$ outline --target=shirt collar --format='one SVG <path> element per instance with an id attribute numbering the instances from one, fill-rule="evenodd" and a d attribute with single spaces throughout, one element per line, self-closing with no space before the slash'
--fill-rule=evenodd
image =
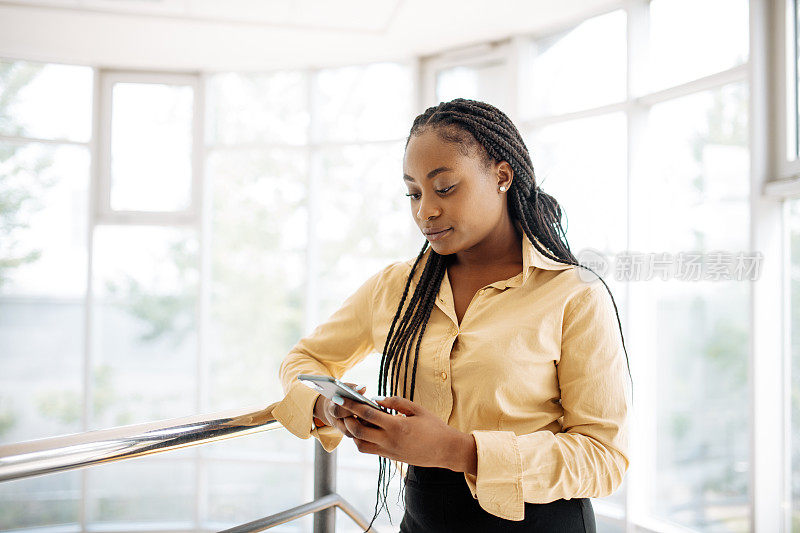
<path id="1" fill-rule="evenodd" d="M 521 274 L 508 280 L 499 282 L 492 285 L 503 284 L 507 286 L 519 286 L 525 284 L 530 276 L 533 267 L 548 270 L 565 270 L 573 267 L 573 265 L 553 260 L 547 257 L 534 246 L 524 231 L 520 228 L 522 235 L 522 246 L 523 266 Z M 534 236 L 537 244 L 542 248 L 552 255 L 556 255 L 552 251 L 541 243 L 541 241 Z M 520 227 L 518 223 L 516 227 Z"/>

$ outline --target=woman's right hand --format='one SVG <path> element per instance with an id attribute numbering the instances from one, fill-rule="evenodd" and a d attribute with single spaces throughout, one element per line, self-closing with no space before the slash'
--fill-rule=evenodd
<path id="1" fill-rule="evenodd" d="M 314 416 L 319 419 L 325 424 L 329 426 L 335 427 L 341 431 L 345 436 L 352 437 L 343 420 L 345 418 L 349 416 L 354 416 L 352 412 L 334 403 L 321 394 L 317 398 L 314 407 Z M 356 390 L 357 384 L 353 383 L 346 383 L 346 384 L 363 395 L 366 390 L 366 385 Z"/>

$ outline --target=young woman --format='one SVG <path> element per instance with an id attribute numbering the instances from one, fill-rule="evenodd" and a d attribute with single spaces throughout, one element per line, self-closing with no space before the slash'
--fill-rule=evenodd
<path id="1" fill-rule="evenodd" d="M 347 435 L 361 452 L 380 456 L 379 494 L 386 505 L 388 460 L 405 465 L 404 512 L 400 532 L 494 531 L 595 532 L 594 514 L 589 498 L 608 496 L 620 486 L 629 464 L 627 420 L 632 395 L 626 373 L 627 355 L 614 299 L 604 281 L 575 260 L 562 227 L 560 205 L 536 184 L 530 155 L 516 127 L 503 112 L 484 102 L 458 99 L 428 109 L 414 120 L 406 146 L 402 172 L 413 220 L 426 240 L 417 258 L 392 263 L 368 279 L 328 320 L 298 342 L 281 364 L 280 373 L 286 396 L 272 412 L 295 436 L 317 438 L 329 452 Z M 372 352 L 382 349 L 377 401 L 390 410 L 385 413 L 342 397 L 332 402 L 295 380 L 299 373 L 340 376 Z"/>

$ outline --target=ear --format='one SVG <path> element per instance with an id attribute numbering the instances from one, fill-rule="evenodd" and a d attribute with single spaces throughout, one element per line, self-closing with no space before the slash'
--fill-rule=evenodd
<path id="1" fill-rule="evenodd" d="M 509 189 L 513 180 L 514 174 L 513 170 L 510 165 L 507 161 L 500 161 L 495 164 L 495 172 L 497 180 L 497 187 L 505 186 L 507 191 Z"/>

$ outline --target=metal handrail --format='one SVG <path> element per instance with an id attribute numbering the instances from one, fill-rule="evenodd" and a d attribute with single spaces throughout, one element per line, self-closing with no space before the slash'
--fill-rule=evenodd
<path id="1" fill-rule="evenodd" d="M 252 533 L 265 530 L 301 517 L 311 513 L 316 513 L 334 507 L 338 507 L 361 527 L 366 528 L 369 524 L 341 495 L 334 493 L 317 498 L 313 501 L 264 518 L 260 519 L 225 530 L 219 533 Z"/>
<path id="2" fill-rule="evenodd" d="M 272 409 L 245 408 L 132 425 L 29 441 L 0 446 L 0 482 L 76 469 L 98 464 L 123 460 L 260 432 L 283 427 L 271 414 Z M 315 451 L 315 488 L 313 501 L 228 530 L 243 533 L 261 531 L 315 512 L 314 533 L 333 533 L 335 526 L 334 508 L 338 507 L 364 529 L 369 522 L 335 491 L 335 451 L 327 453 L 317 441 Z"/>
<path id="3" fill-rule="evenodd" d="M 283 426 L 268 411 L 249 408 L 172 419 L 36 440 L 0 446 L 0 482 L 80 468 L 96 464 L 127 459 L 264 431 Z"/>

